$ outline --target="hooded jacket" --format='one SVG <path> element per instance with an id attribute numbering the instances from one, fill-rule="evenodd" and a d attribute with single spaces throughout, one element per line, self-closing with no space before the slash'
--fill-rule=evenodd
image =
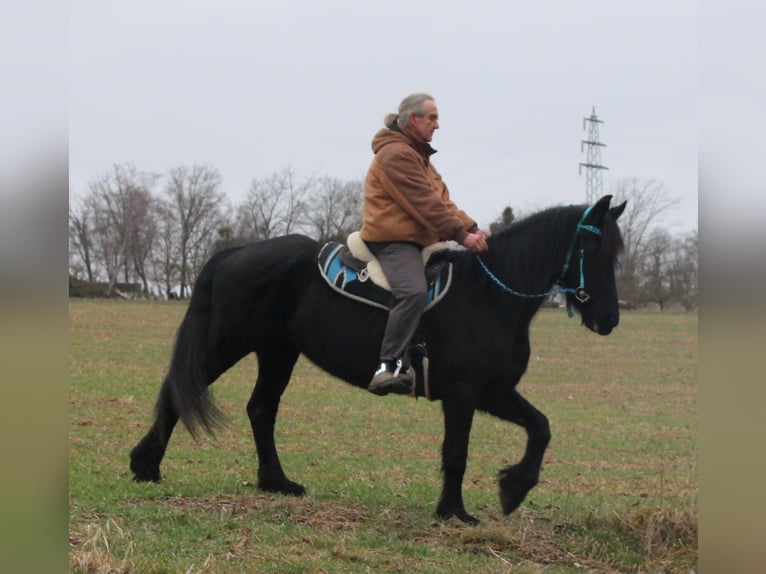
<path id="1" fill-rule="evenodd" d="M 454 240 L 461 244 L 468 233 L 477 230 L 477 223 L 450 200 L 448 190 L 440 175 L 430 162 L 430 156 L 436 152 L 427 142 L 418 142 L 395 127 L 382 129 L 376 133 L 372 141 L 372 148 L 375 155 L 366 176 L 364 194 L 363 224 L 360 233 L 362 240 L 373 242 L 408 241 L 424 247 L 443 240 Z"/>

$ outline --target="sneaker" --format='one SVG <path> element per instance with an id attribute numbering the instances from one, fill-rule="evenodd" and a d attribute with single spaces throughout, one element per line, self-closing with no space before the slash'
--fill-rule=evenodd
<path id="1" fill-rule="evenodd" d="M 401 361 L 383 361 L 378 369 L 375 373 L 367 389 L 374 394 L 381 396 L 391 393 L 398 394 L 411 394 L 413 381 L 412 368 L 401 373 Z"/>

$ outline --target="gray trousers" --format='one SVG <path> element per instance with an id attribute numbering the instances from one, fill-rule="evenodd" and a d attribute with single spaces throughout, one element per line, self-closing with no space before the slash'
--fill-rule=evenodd
<path id="1" fill-rule="evenodd" d="M 421 248 L 415 244 L 403 242 L 387 242 L 385 243 L 369 243 L 368 246 L 378 259 L 391 288 L 393 297 L 381 347 L 380 360 L 395 360 L 401 359 L 415 332 L 426 304 L 427 284 L 422 261 Z"/>

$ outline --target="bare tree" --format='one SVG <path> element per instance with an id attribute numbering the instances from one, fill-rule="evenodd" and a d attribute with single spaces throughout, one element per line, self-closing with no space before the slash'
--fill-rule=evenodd
<path id="1" fill-rule="evenodd" d="M 121 217 L 116 208 L 119 202 L 112 202 L 112 184 L 110 176 L 104 176 L 100 181 L 90 183 L 90 192 L 87 198 L 88 207 L 93 215 L 92 237 L 93 252 L 99 266 L 105 275 L 109 286 L 107 290 L 110 294 L 117 279 L 117 275 L 122 267 L 125 259 L 125 238 L 123 237 L 121 221 L 114 222 Z"/>
<path id="2" fill-rule="evenodd" d="M 70 203 L 69 215 L 70 272 L 76 276 L 80 274 L 76 270 L 84 270 L 87 281 L 91 282 L 95 281 L 94 264 L 92 258 L 92 250 L 91 225 L 92 214 L 85 203 L 76 201 L 72 206 Z"/>
<path id="3" fill-rule="evenodd" d="M 668 261 L 671 255 L 673 240 L 666 230 L 656 227 L 650 234 L 646 244 L 646 250 L 642 268 L 642 298 L 649 302 L 656 302 L 663 311 L 670 296 L 670 284 L 668 276 Z"/>
<path id="4" fill-rule="evenodd" d="M 282 171 L 284 178 L 284 188 L 286 193 L 284 195 L 281 221 L 283 234 L 289 234 L 299 231 L 300 227 L 302 226 L 306 208 L 306 197 L 312 186 L 314 177 L 310 177 L 301 182 L 296 182 L 293 170 L 289 168 Z"/>
<path id="5" fill-rule="evenodd" d="M 277 172 L 266 178 L 252 180 L 245 202 L 239 207 L 237 231 L 239 236 L 251 239 L 264 239 L 297 231 L 304 215 L 305 207 L 305 198 L 311 186 L 311 179 L 304 182 L 296 182 L 294 173 L 289 167 L 280 172 Z"/>
<path id="6" fill-rule="evenodd" d="M 215 231 L 220 219 L 220 207 L 223 201 L 223 196 L 220 190 L 222 178 L 216 169 L 206 164 L 196 164 L 190 168 L 183 166 L 169 169 L 165 190 L 169 200 L 170 216 L 177 227 L 180 297 L 185 297 L 187 289 L 203 264 L 210 246 L 215 241 Z"/>
<path id="7" fill-rule="evenodd" d="M 647 243 L 652 227 L 667 210 L 678 204 L 678 199 L 670 197 L 667 190 L 663 184 L 652 179 L 641 181 L 636 178 L 619 179 L 613 186 L 614 204 L 627 200 L 627 208 L 620 218 L 620 226 L 625 244 L 625 251 L 622 262 L 622 268 L 618 278 L 618 290 L 622 299 L 634 302 L 640 300 L 641 280 L 639 274 L 647 252 Z"/>
<path id="8" fill-rule="evenodd" d="M 322 242 L 330 240 L 343 241 L 352 232 L 360 229 L 362 224 L 363 183 L 357 180 L 345 182 L 334 178 L 324 177 L 318 180 L 310 200 L 308 219 L 318 241 Z"/>
<path id="9" fill-rule="evenodd" d="M 151 247 L 143 243 L 152 241 L 151 232 L 147 235 L 143 230 L 150 228 L 151 208 L 151 194 L 150 190 L 154 177 L 142 172 L 138 172 L 132 163 L 115 164 L 110 172 L 90 183 L 89 194 L 86 199 L 86 208 L 92 215 L 91 245 L 93 255 L 97 258 L 105 273 L 108 282 L 107 293 L 112 294 L 120 272 L 124 274 L 124 281 L 129 282 L 133 276 L 133 272 L 141 269 Z"/>
<path id="10" fill-rule="evenodd" d="M 179 252 L 178 246 L 179 242 L 178 235 L 179 226 L 174 221 L 173 206 L 168 201 L 158 200 L 156 204 L 156 213 L 157 231 L 155 245 L 152 255 L 152 280 L 161 287 L 166 296 L 170 297 L 174 286 L 178 284 L 180 267 L 178 256 Z"/>
<path id="11" fill-rule="evenodd" d="M 149 283 L 150 275 L 148 267 L 151 263 L 151 255 L 157 235 L 157 226 L 155 206 L 156 200 L 145 186 L 137 189 L 130 195 L 129 224 L 131 229 L 127 246 L 128 254 L 128 263 L 132 272 L 142 285 L 142 293 L 146 296 L 150 293 Z"/>
<path id="12" fill-rule="evenodd" d="M 670 294 L 673 299 L 680 302 L 687 311 L 697 308 L 699 291 L 698 246 L 698 233 L 696 229 L 686 236 L 677 240 L 668 272 Z"/>
<path id="13" fill-rule="evenodd" d="M 238 225 L 241 235 L 250 239 L 265 239 L 274 235 L 277 224 L 280 195 L 275 188 L 269 185 L 269 180 L 260 180 L 254 179 L 251 183 L 245 202 L 241 205 L 238 218 Z"/>

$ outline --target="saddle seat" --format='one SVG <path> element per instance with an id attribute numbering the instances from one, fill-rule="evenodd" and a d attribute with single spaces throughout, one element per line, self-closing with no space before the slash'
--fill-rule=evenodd
<path id="1" fill-rule="evenodd" d="M 366 263 L 367 274 L 372 282 L 390 292 L 391 288 L 379 262 L 360 235 L 360 232 L 356 231 L 351 233 L 347 239 L 347 246 L 352 257 L 358 260 Z M 424 267 L 427 265 L 432 255 L 441 251 L 452 249 L 452 244 L 446 241 L 436 243 L 422 249 L 422 259 Z"/>
<path id="2" fill-rule="evenodd" d="M 320 250 L 318 257 L 318 265 L 321 275 L 328 285 L 341 294 L 361 302 L 388 310 L 391 303 L 391 288 L 379 263 L 360 236 L 358 232 L 352 232 L 348 238 L 346 244 L 331 241 L 324 244 Z M 452 276 L 452 263 L 442 258 L 431 263 L 430 259 L 436 254 L 451 248 L 451 242 L 441 242 L 422 249 L 423 261 L 428 287 L 426 298 L 426 311 L 439 302 L 446 294 L 451 284 Z"/>

